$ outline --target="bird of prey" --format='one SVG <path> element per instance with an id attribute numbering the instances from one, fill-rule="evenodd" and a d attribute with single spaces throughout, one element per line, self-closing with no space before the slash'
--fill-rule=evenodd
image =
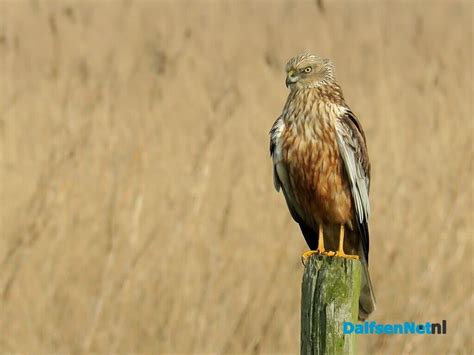
<path id="1" fill-rule="evenodd" d="M 333 65 L 328 59 L 324 59 L 312 54 L 305 53 L 290 59 L 286 66 L 286 85 L 290 90 L 286 103 L 280 116 L 275 122 L 270 132 L 270 151 L 273 161 L 273 172 L 274 184 L 277 191 L 281 189 L 292 217 L 299 225 L 310 250 L 303 255 L 303 260 L 315 253 L 323 255 L 360 259 L 363 268 L 361 292 L 359 303 L 359 319 L 366 319 L 375 309 L 375 299 L 368 269 L 369 237 L 368 222 L 370 211 L 369 203 L 370 167 L 364 132 L 357 118 L 345 102 L 341 88 L 335 79 Z"/>

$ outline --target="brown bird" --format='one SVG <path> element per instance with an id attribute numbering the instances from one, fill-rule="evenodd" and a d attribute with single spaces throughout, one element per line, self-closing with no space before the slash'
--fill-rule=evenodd
<path id="1" fill-rule="evenodd" d="M 369 203 L 370 167 L 364 132 L 358 120 L 345 102 L 341 88 L 335 80 L 333 65 L 330 61 L 311 54 L 302 54 L 291 59 L 286 66 L 286 84 L 290 92 L 282 113 L 275 122 L 270 132 L 270 152 L 273 159 L 274 185 L 278 192 L 281 188 L 293 219 L 299 224 L 310 251 L 303 254 L 304 260 L 314 253 L 331 256 L 360 259 L 363 268 L 361 292 L 359 303 L 359 318 L 363 320 L 375 309 L 375 299 L 368 269 L 369 237 L 368 222 L 370 211 Z"/>

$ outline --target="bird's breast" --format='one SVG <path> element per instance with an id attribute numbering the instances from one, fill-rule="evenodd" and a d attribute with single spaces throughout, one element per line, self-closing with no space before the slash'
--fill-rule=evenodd
<path id="1" fill-rule="evenodd" d="M 305 211 L 305 215 L 311 216 L 316 222 L 347 223 L 351 217 L 351 201 L 350 192 L 338 146 L 334 121 L 329 113 L 313 109 L 308 110 L 305 115 L 304 110 L 299 112 L 286 122 L 285 129 L 282 133 L 282 157 L 288 170 L 290 183 L 297 201 L 301 209 Z"/>

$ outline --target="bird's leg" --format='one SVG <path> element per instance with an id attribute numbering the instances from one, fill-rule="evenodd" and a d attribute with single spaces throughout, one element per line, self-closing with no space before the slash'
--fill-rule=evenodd
<path id="1" fill-rule="evenodd" d="M 321 223 L 319 225 L 319 229 L 318 246 L 316 250 L 310 250 L 306 252 L 302 255 L 302 261 L 305 266 L 306 264 L 307 259 L 308 260 L 310 256 L 314 254 L 321 255 L 334 256 L 335 254 L 334 252 L 325 250 L 324 243 L 323 227 Z"/>
<path id="2" fill-rule="evenodd" d="M 360 256 L 356 255 L 351 255 L 345 254 L 344 249 L 343 251 L 344 237 L 344 226 L 345 225 L 341 224 L 340 231 L 340 235 L 339 246 L 338 250 L 335 254 L 335 256 L 349 259 L 353 259 L 358 260 Z"/>

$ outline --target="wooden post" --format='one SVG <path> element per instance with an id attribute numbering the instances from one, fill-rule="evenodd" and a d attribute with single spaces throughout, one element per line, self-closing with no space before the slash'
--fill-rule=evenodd
<path id="1" fill-rule="evenodd" d="M 358 307 L 360 290 L 361 266 L 360 261 L 342 258 L 312 255 L 307 262 L 303 276 L 302 287 L 301 320 L 301 355 L 316 354 L 320 355 L 327 354 L 355 354 L 355 334 L 343 334 L 343 322 L 350 322 L 356 323 L 358 318 Z"/>

